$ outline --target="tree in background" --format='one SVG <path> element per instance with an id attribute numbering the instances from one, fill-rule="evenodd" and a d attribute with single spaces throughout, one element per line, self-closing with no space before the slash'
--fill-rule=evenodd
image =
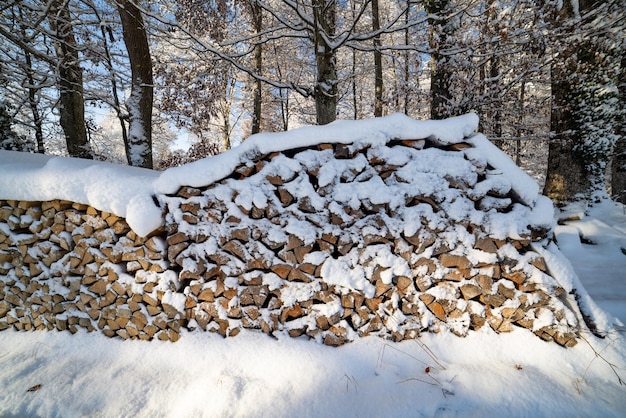
<path id="1" fill-rule="evenodd" d="M 223 41 L 227 23 L 233 20 L 232 11 L 227 6 L 226 2 L 200 2 L 189 0 L 185 0 L 168 5 L 165 10 L 176 18 L 175 23 L 168 21 L 153 29 L 154 46 L 156 95 L 157 107 L 172 120 L 178 128 L 185 129 L 198 138 L 198 143 L 203 143 L 202 149 L 220 152 L 230 148 L 230 136 L 232 132 L 230 114 L 232 107 L 235 81 L 232 67 L 225 62 L 207 54 L 197 48 L 197 44 L 210 44 Z M 215 146 L 209 146 L 213 141 Z"/>
<path id="2" fill-rule="evenodd" d="M 556 30 L 562 35 L 555 38 L 551 71 L 552 94 L 553 98 L 550 129 L 554 136 L 549 144 L 548 168 L 544 193 L 556 201 L 571 201 L 580 196 L 588 197 L 598 193 L 606 195 L 605 176 L 606 165 L 615 143 L 619 111 L 616 81 L 619 69 L 619 58 L 621 41 L 614 36 L 615 25 L 623 18 L 623 5 L 618 2 L 584 1 L 566 3 L 559 9 L 560 4 L 551 4 Z"/>
<path id="3" fill-rule="evenodd" d="M 83 71 L 80 65 L 80 59 L 73 27 L 73 20 L 69 8 L 69 1 L 53 0 L 49 3 L 48 19 L 54 35 L 54 45 L 58 62 L 58 72 L 59 106 L 60 124 L 63 129 L 69 155 L 73 157 L 86 158 L 92 158 L 87 139 L 87 134 L 85 122 L 84 104 Z"/>
<path id="4" fill-rule="evenodd" d="M 355 86 L 353 74 L 344 64 L 355 60 L 345 59 L 377 51 L 382 54 L 395 49 L 406 50 L 407 46 L 399 46 L 388 43 L 374 46 L 374 40 L 400 33 L 420 22 L 424 23 L 426 19 L 412 8 L 414 13 L 407 14 L 404 6 L 397 8 L 395 4 L 386 4 L 379 23 L 380 29 L 374 31 L 370 12 L 371 0 L 339 2 L 335 0 L 310 0 L 302 2 L 284 1 L 256 2 L 263 16 L 263 28 L 260 32 L 252 18 L 238 12 L 238 2 L 232 2 L 230 22 L 238 22 L 230 26 L 222 39 L 198 36 L 191 25 L 180 19 L 170 23 L 176 30 L 189 35 L 195 48 L 210 60 L 219 59 L 233 66 L 240 81 L 242 74 L 266 85 L 273 94 L 265 97 L 284 98 L 280 109 L 284 111 L 285 98 L 289 96 L 289 103 L 297 105 L 302 121 L 309 123 L 314 121 L 321 124 L 330 122 L 350 108 L 353 113 L 356 106 L 347 106 L 343 99 L 350 95 L 348 86 Z M 289 91 L 305 99 L 313 99 L 314 111 L 303 100 L 294 100 Z M 262 70 L 256 65 L 259 49 L 261 45 Z M 287 51 L 285 56 L 274 56 L 271 51 Z M 364 68 L 359 66 L 354 69 L 362 74 Z M 276 60 L 280 60 L 280 67 L 272 64 Z M 357 106 L 374 106 L 365 102 Z M 283 115 L 294 112 L 286 110 Z M 364 98 L 374 97 L 373 93 Z"/>
<path id="5" fill-rule="evenodd" d="M 455 19 L 459 18 L 454 16 L 451 0 L 426 0 L 424 4 L 425 9 L 429 16 L 430 32 L 429 38 L 430 56 L 430 115 L 432 119 L 443 119 L 453 115 L 452 102 L 452 80 L 454 68 L 450 61 L 449 50 L 454 44 L 452 39 L 455 31 Z"/>
<path id="6" fill-rule="evenodd" d="M 312 0 L 313 20 L 311 30 L 313 34 L 313 46 L 316 62 L 316 81 L 314 92 L 317 125 L 327 124 L 335 120 L 337 115 L 338 87 L 336 60 L 336 48 L 331 44 L 335 36 L 337 5 L 335 0 Z"/>
<path id="7" fill-rule="evenodd" d="M 126 148 L 129 164 L 146 168 L 152 168 L 153 164 L 152 149 L 152 115 L 153 93 L 153 80 L 151 56 L 145 27 L 140 9 L 131 0 L 118 0 L 118 9 L 123 29 L 123 35 L 130 63 L 132 80 L 130 96 L 126 103 L 129 115 L 129 134 Z"/>
<path id="8" fill-rule="evenodd" d="M 2 21 L 11 24 L 4 27 L 0 26 L 0 34 L 9 36 L 16 43 L 6 42 L 0 43 L 0 87 L 3 92 L 3 115 L 5 126 L 19 124 L 25 119 L 29 127 L 34 130 L 37 152 L 44 153 L 43 132 L 43 120 L 40 109 L 41 96 L 40 89 L 48 83 L 49 77 L 45 72 L 41 72 L 36 63 L 36 59 L 32 56 L 38 52 L 31 46 L 35 40 L 27 31 L 24 21 L 24 11 L 12 4 L 4 9 L 2 15 Z M 24 96 L 26 96 L 31 117 L 29 118 L 25 108 Z M 9 116 L 8 109 L 12 109 Z M 11 121 L 6 120 L 10 116 Z"/>
<path id="9" fill-rule="evenodd" d="M 620 65 L 620 70 L 617 84 L 619 97 L 618 106 L 621 111 L 620 118 L 617 125 L 617 132 L 618 138 L 616 142 L 613 155 L 611 175 L 611 188 L 613 197 L 626 205 L 626 54 L 623 52 L 626 48 L 626 39 L 622 41 L 622 55 Z"/>
<path id="10" fill-rule="evenodd" d="M 33 63 L 32 55 L 28 48 L 22 48 L 22 52 L 24 59 L 25 82 L 28 93 L 28 103 L 31 111 L 34 131 L 35 131 L 35 141 L 37 148 L 37 152 L 43 154 L 45 151 L 43 136 L 43 123 L 41 113 L 39 109 L 39 102 L 38 97 L 39 87 L 47 77 L 40 78 L 37 73 Z M 23 23 L 24 19 L 24 12 L 20 9 L 17 10 L 20 15 L 20 24 L 19 22 L 20 35 L 23 40 L 27 40 L 27 30 Z"/>
<path id="11" fill-rule="evenodd" d="M 118 98 L 118 91 L 124 92 L 132 83 L 128 53 L 116 40 L 122 38 L 121 22 L 115 6 L 104 1 L 84 0 L 56 0 L 42 3 L 29 0 L 12 0 L 0 9 L 0 64 L 9 66 L 11 70 L 6 76 L 8 82 L 1 86 L 6 99 L 15 107 L 15 124 L 26 132 L 33 132 L 40 152 L 46 148 L 48 152 L 56 153 L 63 152 L 57 145 L 57 130 L 51 120 L 52 109 L 58 112 L 59 120 L 58 126 L 62 127 L 66 153 L 72 156 L 89 158 L 91 153 L 86 123 L 88 118 L 94 119 L 95 109 L 113 107 L 117 111 L 120 122 L 124 127 L 129 120 L 129 113 Z M 91 113 L 86 117 L 87 108 Z"/>
<path id="12" fill-rule="evenodd" d="M 262 114 L 262 103 L 263 83 L 259 78 L 254 79 L 253 100 L 253 107 L 251 129 L 251 134 L 255 134 L 261 132 Z M 252 26 L 256 35 L 261 35 L 263 28 L 263 10 L 258 0 L 248 0 L 244 2 L 244 9 L 246 7 L 251 18 Z M 259 43 L 254 46 L 254 73 L 263 75 L 263 43 Z"/>
<path id="13" fill-rule="evenodd" d="M 372 31 L 376 34 L 373 38 L 374 52 L 374 77 L 375 81 L 374 86 L 375 91 L 374 106 L 374 116 L 379 117 L 383 116 L 383 80 L 382 57 L 382 53 L 380 50 L 381 42 L 380 35 L 377 34 L 380 30 L 380 19 L 379 4 L 378 0 L 372 0 L 371 5 L 372 11 Z"/>
<path id="14" fill-rule="evenodd" d="M 113 53 L 113 45 L 116 41 L 116 36 L 112 27 L 114 22 L 107 18 L 105 13 L 94 6 L 90 5 L 100 29 L 102 51 L 100 55 L 100 60 L 108 76 L 110 87 L 110 95 L 103 94 L 103 102 L 108 104 L 114 110 L 119 124 L 120 130 L 119 134 L 121 135 L 124 146 L 126 163 L 131 166 L 129 141 L 127 125 L 128 120 L 127 113 L 123 110 L 120 98 L 119 87 L 121 81 L 118 81 L 118 75 L 116 71 L 116 65 Z M 111 100 L 106 100 L 107 96 Z"/>

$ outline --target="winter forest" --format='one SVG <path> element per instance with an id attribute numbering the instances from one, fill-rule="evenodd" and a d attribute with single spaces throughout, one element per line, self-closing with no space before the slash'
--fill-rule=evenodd
<path id="1" fill-rule="evenodd" d="M 111 161 L 161 170 L 222 152 L 258 132 L 277 132 L 308 124 L 326 124 L 338 119 L 364 119 L 400 112 L 417 119 L 439 119 L 475 111 L 482 120 L 478 129 L 545 184 L 543 193 L 557 201 L 607 195 L 625 201 L 626 177 L 626 0 L 557 0 L 262 0 L 154 0 L 5 0 L 0 7 L 0 148 Z"/>

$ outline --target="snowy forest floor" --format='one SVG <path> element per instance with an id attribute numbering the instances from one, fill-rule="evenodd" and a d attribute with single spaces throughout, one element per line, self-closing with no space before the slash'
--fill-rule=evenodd
<path id="1" fill-rule="evenodd" d="M 626 409 L 626 344 L 623 325 L 602 340 L 586 334 L 573 349 L 542 341 L 525 328 L 498 335 L 485 327 L 463 339 L 447 333 L 426 334 L 416 341 L 393 343 L 375 337 L 363 338 L 340 348 L 327 347 L 308 340 L 279 336 L 276 340 L 260 333 L 244 332 L 228 340 L 205 332 L 184 333 L 178 343 L 122 341 L 96 333 L 24 332 L 0 331 L 0 417 L 217 417 L 261 416 L 390 417 L 481 417 L 510 416 L 519 417 L 624 416 Z M 569 206 L 561 217 L 580 215 L 581 219 L 557 227 L 556 236 L 559 246 L 572 263 L 585 286 L 599 306 L 626 324 L 626 209 L 607 201 L 585 212 L 581 206 Z"/>

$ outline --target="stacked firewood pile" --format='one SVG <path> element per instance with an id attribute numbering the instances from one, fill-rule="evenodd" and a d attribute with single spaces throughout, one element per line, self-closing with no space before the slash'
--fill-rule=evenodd
<path id="1" fill-rule="evenodd" d="M 470 144 L 439 145 L 435 140 L 393 141 L 384 146 L 322 144 L 315 147 L 261 155 L 240 165 L 229 177 L 203 188 L 183 187 L 173 196 L 166 196 L 168 260 L 179 269 L 180 292 L 186 295 L 184 317 L 188 319 L 186 326 L 232 336 L 244 329 L 259 329 L 268 334 L 283 330 L 295 337 L 305 335 L 330 345 L 340 345 L 358 336 L 379 335 L 397 341 L 447 329 L 460 336 L 487 326 L 498 332 L 508 332 L 519 326 L 530 330 L 542 338 L 570 347 L 576 343 L 577 316 L 566 306 L 564 291 L 550 275 L 542 257 L 532 248 L 546 241 L 548 229 L 527 225 L 507 236 L 490 230 L 490 225 L 513 223 L 527 209 L 512 188 L 489 176 L 489 168 L 463 154 Z M 466 167 L 448 171 L 428 163 L 448 158 L 446 166 Z"/>
<path id="2" fill-rule="evenodd" d="M 360 336 L 377 335 L 397 341 L 417 337 L 424 332 L 449 331 L 460 336 L 485 327 L 504 333 L 522 326 L 542 338 L 566 346 L 575 345 L 580 316 L 538 252 L 550 242 L 549 227 L 532 224 L 532 210 L 506 178 L 469 152 L 471 143 L 442 144 L 431 138 L 374 144 L 325 144 L 253 156 L 238 166 L 229 176 L 204 187 L 183 187 L 172 195 L 157 196 L 165 210 L 165 228 L 146 237 L 137 236 L 123 219 L 82 204 L 58 200 L 46 202 L 0 201 L 0 329 L 94 331 L 123 338 L 177 340 L 183 327 L 234 336 L 244 329 L 256 329 L 268 334 L 285 332 L 294 337 L 305 336 L 335 347 Z"/>
<path id="3" fill-rule="evenodd" d="M 146 238 L 137 236 L 122 218 L 110 213 L 101 212 L 89 206 L 60 200 L 45 202 L 0 201 L 0 330 L 12 327 L 18 330 L 68 330 L 73 333 L 82 328 L 91 331 L 98 329 L 108 336 L 145 339 L 155 338 L 177 340 L 182 317 L 177 313 L 164 308 L 160 301 L 176 285 L 176 274 L 169 270 L 164 239 L 157 234 Z"/>

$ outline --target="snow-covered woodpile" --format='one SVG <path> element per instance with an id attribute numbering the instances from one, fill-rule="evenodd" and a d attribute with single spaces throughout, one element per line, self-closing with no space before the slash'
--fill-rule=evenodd
<path id="1" fill-rule="evenodd" d="M 177 275 L 167 268 L 165 240 L 156 235 L 148 238 L 139 237 L 129 227 L 125 220 L 109 213 L 97 211 L 93 207 L 65 201 L 57 200 L 45 202 L 0 201 L 0 330 L 12 327 L 18 330 L 68 330 L 74 333 L 81 327 L 89 331 L 98 329 L 108 336 L 147 339 L 155 338 L 177 340 L 181 317 L 167 309 L 167 305 L 162 303 L 163 295 L 174 287 Z"/>
<path id="2" fill-rule="evenodd" d="M 549 275 L 543 258 L 532 248 L 547 237 L 549 227 L 524 223 L 532 218 L 531 211 L 504 176 L 465 150 L 473 148 L 470 143 L 443 145 L 432 139 L 391 141 L 383 146 L 323 144 L 314 147 L 256 156 L 240 166 L 228 177 L 205 188 L 182 187 L 175 196 L 167 197 L 168 260 L 180 269 L 181 291 L 186 295 L 184 308 L 189 327 L 217 332 L 225 336 L 237 334 L 241 328 L 259 329 L 267 333 L 285 329 L 292 336 L 306 335 L 330 345 L 338 345 L 362 335 L 379 335 L 396 340 L 417 337 L 421 332 L 448 329 L 460 336 L 487 325 L 498 332 L 509 332 L 516 326 L 528 328 L 542 338 L 567 346 L 575 344 L 576 318 L 559 297 L 565 292 Z"/>
<path id="3" fill-rule="evenodd" d="M 576 345 L 576 332 L 585 326 L 571 290 L 554 278 L 544 257 L 551 240 L 552 204 L 528 188 L 526 180 L 507 172 L 508 163 L 494 164 L 501 158 L 508 159 L 479 134 L 459 141 L 444 141 L 432 135 L 425 138 L 346 143 L 327 142 L 278 152 L 253 152 L 236 168 L 212 184 L 181 187 L 177 192 L 156 197 L 164 210 L 165 226 L 144 238 L 132 231 L 124 219 L 88 206 L 60 200 L 46 202 L 0 201 L 0 329 L 102 330 L 106 335 L 126 338 L 178 340 L 181 327 L 234 336 L 243 329 L 308 337 L 335 347 L 364 335 L 377 335 L 397 341 L 418 337 L 421 333 L 448 330 L 460 336 L 485 327 L 504 333 L 523 326 L 544 339 L 566 346 Z"/>

